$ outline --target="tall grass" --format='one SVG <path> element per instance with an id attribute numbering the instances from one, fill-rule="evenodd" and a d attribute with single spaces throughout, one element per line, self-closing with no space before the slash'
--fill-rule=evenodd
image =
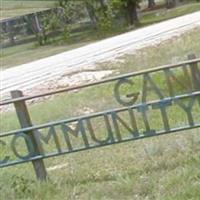
<path id="1" fill-rule="evenodd" d="M 108 200 L 113 199 L 142 200 L 146 199 L 153 200 L 186 200 L 191 199 L 198 200 L 200 195 L 199 185 L 200 183 L 200 136 L 199 138 L 200 129 L 188 131 L 183 131 L 178 134 L 175 134 L 158 137 L 101 148 L 69 155 L 46 159 L 45 162 L 49 176 L 49 180 L 45 183 L 40 183 L 35 181 L 35 177 L 31 163 L 1 169 L 0 174 L 0 189 L 1 199 L 7 199 L 11 200 L 22 199 L 52 200 L 69 199 L 79 199 L 83 200 L 94 199 Z M 123 62 L 111 63 L 104 63 L 99 65 L 99 69 L 104 69 L 110 67 L 122 73 L 150 68 L 153 66 L 180 61 L 187 57 L 187 54 L 193 52 L 200 56 L 199 34 L 200 30 L 196 28 L 193 32 L 184 34 L 182 37 L 170 40 L 156 46 L 142 49 L 135 54 L 123 57 Z M 86 104 L 95 111 L 96 107 L 107 109 L 104 105 L 102 101 L 97 98 L 100 95 L 110 96 L 110 88 L 108 87 L 103 94 L 100 88 L 84 91 L 77 91 L 77 93 L 59 97 L 56 99 L 51 99 L 45 104 L 41 103 L 31 105 L 30 108 L 34 120 L 38 120 L 38 123 L 52 118 L 52 120 L 69 116 L 71 111 L 77 115 Z M 175 112 L 170 114 L 178 121 L 181 116 L 181 112 Z M 13 129 L 14 120 L 7 116 L 9 121 L 6 123 Z M 91 97 L 95 97 L 96 101 L 89 101 Z M 154 119 L 154 123 L 160 123 L 158 119 Z M 108 107 L 114 105 L 108 101 Z M 73 105 L 75 110 L 70 110 Z"/>

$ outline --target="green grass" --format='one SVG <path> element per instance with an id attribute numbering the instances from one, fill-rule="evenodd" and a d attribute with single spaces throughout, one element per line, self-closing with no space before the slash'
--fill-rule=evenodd
<path id="1" fill-rule="evenodd" d="M 194 28 L 192 32 L 186 33 L 181 36 L 177 36 L 161 43 L 148 47 L 138 50 L 132 54 L 123 56 L 117 59 L 115 63 L 111 63 L 107 62 L 108 63 L 99 64 L 99 69 L 104 69 L 119 70 L 120 72 L 121 73 L 125 73 L 134 71 L 138 71 L 161 65 L 165 65 L 167 63 L 175 63 L 180 62 L 184 60 L 187 60 L 187 56 L 192 53 L 196 54 L 196 57 L 200 57 L 200 44 L 199 46 L 200 35 L 199 33 L 200 29 L 198 28 Z"/>
<path id="2" fill-rule="evenodd" d="M 0 193 L 2 199 L 38 200 L 54 200 L 67 199 L 72 200 L 76 199 L 85 200 L 91 199 L 92 200 L 142 200 L 146 199 L 153 200 L 189 200 L 187 199 L 199 200 L 200 192 L 199 188 L 200 184 L 200 142 L 199 133 L 200 129 L 188 131 L 183 131 L 178 134 L 174 134 L 158 137 L 101 148 L 69 155 L 46 159 L 45 163 L 48 168 L 60 164 L 66 164 L 62 169 L 48 171 L 49 179 L 46 183 L 40 183 L 36 182 L 33 170 L 31 164 L 27 164 L 1 169 L 0 174 Z M 123 73 L 145 69 L 168 63 L 172 63 L 186 59 L 188 53 L 194 52 L 200 57 L 199 34 L 200 29 L 195 29 L 193 32 L 184 34 L 182 37 L 172 39 L 156 46 L 142 49 L 135 54 L 126 56 L 121 58 L 125 62 L 111 63 L 104 63 L 99 65 L 99 69 L 111 68 Z M 43 123 L 49 120 L 62 119 L 74 115 L 79 115 L 86 106 L 94 110 L 99 110 L 114 106 L 113 102 L 107 102 L 107 98 L 112 97 L 111 90 L 113 88 L 108 85 L 106 88 L 97 87 L 94 89 L 81 90 L 74 93 L 64 94 L 53 99 L 33 105 L 29 107 L 33 121 L 37 123 Z M 183 119 L 180 112 L 174 111 L 170 113 L 173 119 L 179 122 Z M 12 129 L 16 126 L 13 118 L 8 117 L 4 122 Z M 152 120 L 159 126 L 159 120 L 155 118 Z"/>
<path id="3" fill-rule="evenodd" d="M 49 8 L 55 7 L 55 1 L 10 1 L 2 0 L 0 6 L 1 14 L 0 19 L 2 19 L 6 18 L 19 16 L 24 15 L 26 14 L 35 12 L 45 10 Z"/>
<path id="4" fill-rule="evenodd" d="M 117 61 L 113 63 L 108 62 L 102 63 L 97 66 L 97 70 L 112 70 L 118 73 L 122 74 L 135 71 L 138 71 L 162 65 L 169 63 L 176 63 L 187 59 L 187 55 L 191 53 L 195 53 L 197 57 L 200 57 L 200 48 L 199 43 L 200 37 L 199 33 L 200 29 L 196 27 L 192 32 L 183 34 L 182 37 L 177 37 L 168 40 L 161 44 L 154 46 L 147 47 L 137 51 L 134 55 L 127 55 L 122 57 Z M 112 83 L 104 86 L 99 86 L 97 90 L 95 90 L 92 88 L 80 90 L 80 92 L 69 94 L 56 95 L 55 101 L 49 100 L 45 101 L 45 104 L 41 103 L 31 106 L 32 111 L 33 115 L 32 117 L 35 123 L 44 123 L 50 120 L 55 120 L 59 117 L 61 119 L 66 116 L 71 117 L 69 116 L 79 115 L 85 113 L 83 108 L 88 106 L 92 108 L 95 112 L 105 109 L 112 108 L 118 105 L 112 101 L 113 97 L 113 92 L 112 94 L 113 87 Z M 12 121 L 13 119 L 9 120 L 10 116 L 7 121 L 1 123 L 3 130 L 14 129 Z M 37 118 L 37 114 L 43 108 L 44 112 L 40 114 L 41 118 Z M 162 85 L 163 83 L 160 79 L 159 83 Z M 83 101 L 79 101 L 80 98 Z M 87 102 L 87 105 L 84 104 Z"/>
<path id="5" fill-rule="evenodd" d="M 99 33 L 87 27 L 87 28 L 81 30 L 80 32 L 72 33 L 68 41 L 62 41 L 61 36 L 53 38 L 56 41 L 51 44 L 44 46 L 39 46 L 32 42 L 31 43 L 19 45 L 2 49 L 1 48 L 1 53 L 0 58 L 1 68 L 4 69 L 15 66 L 53 55 L 79 47 L 90 43 L 104 38 L 113 36 L 121 33 L 135 29 L 135 27 L 127 27 L 113 28 L 112 32 L 104 33 Z M 199 10 L 200 10 L 200 3 L 193 3 L 191 4 L 187 4 L 173 9 L 167 10 L 162 10 L 154 11 L 149 13 L 145 13 L 141 20 L 139 27 L 141 27 L 172 18 Z M 44 1 L 43 3 L 45 6 L 48 1 Z M 10 2 L 12 1 L 7 1 Z"/>
<path id="6" fill-rule="evenodd" d="M 200 150 L 199 147 L 200 142 L 199 137 L 199 129 L 193 131 L 183 132 L 178 135 L 170 135 L 146 140 L 111 146 L 106 148 L 94 150 L 47 160 L 45 165 L 50 166 L 61 163 L 68 164 L 64 168 L 59 170 L 49 171 L 50 178 L 47 183 L 37 183 L 34 179 L 31 164 L 14 167 L 1 170 L 1 181 L 0 186 L 2 199 L 38 199 L 43 200 L 48 199 L 52 200 L 67 199 L 79 199 L 83 200 L 92 199 L 131 199 L 142 200 L 146 198 L 153 200 L 155 199 L 160 200 L 171 199 L 175 200 L 190 199 L 198 200 L 199 194 L 199 183 L 200 179 L 199 164 L 200 164 L 199 155 Z"/>
<path id="7" fill-rule="evenodd" d="M 163 9 L 150 12 L 144 15 L 141 20 L 141 25 L 145 25 L 159 22 L 165 20 L 173 18 L 187 14 L 200 10 L 200 3 L 191 3 L 193 4 L 188 4 L 176 7 L 172 9 Z"/>
<path id="8" fill-rule="evenodd" d="M 14 47 L 10 47 L 1 50 L 1 54 L 0 58 L 1 68 L 3 69 L 22 64 L 37 60 L 42 58 L 47 57 L 73 49 L 74 49 L 88 44 L 92 42 L 89 40 L 90 41 L 85 40 L 85 41 L 72 44 L 69 44 L 65 42 L 63 42 L 59 45 L 53 44 L 42 46 L 37 46 L 36 48 L 36 44 L 33 42 L 16 46 Z"/>

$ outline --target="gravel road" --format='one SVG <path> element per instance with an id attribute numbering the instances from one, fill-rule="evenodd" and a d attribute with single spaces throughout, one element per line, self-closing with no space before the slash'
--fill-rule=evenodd
<path id="1" fill-rule="evenodd" d="M 196 27 L 200 27 L 200 11 L 194 13 L 173 19 L 143 28 L 123 34 L 110 38 L 79 48 L 65 52 L 39 60 L 14 67 L 9 69 L 3 70 L 0 73 L 0 94 L 3 100 L 9 98 L 9 92 L 12 90 L 20 89 L 27 95 L 32 95 L 58 88 L 58 84 L 63 83 L 59 87 L 70 85 L 70 81 L 66 82 L 61 80 L 73 73 L 81 73 L 82 71 L 95 68 L 95 63 L 109 61 L 127 53 L 132 53 L 136 50 L 150 45 L 159 43 L 172 37 L 179 35 Z M 96 80 L 104 77 L 101 72 L 100 78 L 97 73 L 92 75 Z M 77 77 L 81 80 L 81 75 Z M 82 78 L 87 82 L 87 79 Z"/>

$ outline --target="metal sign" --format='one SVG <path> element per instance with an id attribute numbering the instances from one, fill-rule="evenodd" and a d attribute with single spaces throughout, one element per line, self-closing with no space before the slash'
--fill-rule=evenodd
<path id="1" fill-rule="evenodd" d="M 23 97 L 0 103 L 3 105 L 14 103 L 19 117 L 23 119 L 21 124 L 23 129 L 2 133 L 0 135 L 0 144 L 1 148 L 0 167 L 4 167 L 18 164 L 30 161 L 36 161 L 54 156 L 86 150 L 118 143 L 171 133 L 200 127 L 200 79 L 199 58 L 179 64 L 167 66 L 136 73 L 133 73 L 109 79 L 64 90 L 57 91 L 54 93 L 64 92 L 80 88 L 89 87 L 109 82 L 113 82 L 113 97 L 120 107 L 113 109 L 72 118 L 40 125 L 33 126 L 28 118 L 25 101 L 29 99 L 40 97 L 41 95 L 30 97 Z M 22 110 L 17 110 L 18 103 L 21 103 L 20 107 L 24 106 Z M 24 118 L 28 121 L 24 124 Z"/>

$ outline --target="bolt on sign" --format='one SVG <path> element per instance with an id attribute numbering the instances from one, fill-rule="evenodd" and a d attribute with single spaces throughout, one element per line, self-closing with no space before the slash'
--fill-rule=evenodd
<path id="1" fill-rule="evenodd" d="M 200 128 L 200 59 L 193 59 L 178 64 L 165 66 L 115 77 L 100 81 L 44 94 L 30 97 L 23 97 L 21 92 L 17 91 L 12 92 L 13 99 L 6 101 L 0 103 L 3 105 L 14 104 L 21 125 L 21 129 L 0 133 L 0 139 L 1 152 L 0 157 L 0 167 L 5 167 L 22 163 L 32 161 L 37 175 L 38 179 L 45 179 L 46 175 L 43 159 L 64 154 L 71 153 L 114 144 L 134 140 L 196 128 Z M 112 98 L 116 106 L 115 108 L 103 110 L 89 114 L 64 119 L 36 125 L 32 125 L 26 103 L 29 100 L 59 93 L 65 93 L 74 90 L 100 86 L 101 85 L 111 84 L 112 94 Z"/>

